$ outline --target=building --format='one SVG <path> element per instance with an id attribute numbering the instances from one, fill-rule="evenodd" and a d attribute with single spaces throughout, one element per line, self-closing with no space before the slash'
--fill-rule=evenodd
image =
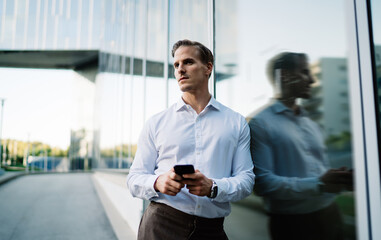
<path id="1" fill-rule="evenodd" d="M 378 226 L 381 221 L 379 142 L 381 138 L 379 100 L 379 87 L 374 85 L 372 79 L 379 79 L 379 51 L 372 52 L 371 42 L 377 45 L 381 44 L 377 27 L 371 28 L 369 9 L 373 11 L 374 24 L 379 23 L 379 4 L 363 0 L 347 1 L 287 1 L 265 2 L 237 0 L 77 0 L 0 0 L 0 67 L 67 69 L 75 71 L 77 80 L 73 96 L 74 104 L 72 113 L 75 119 L 71 133 L 71 156 L 78 156 L 92 162 L 86 166 L 113 168 L 127 168 L 133 159 L 139 134 L 146 119 L 169 106 L 182 95 L 173 77 L 171 47 L 177 40 L 186 38 L 199 41 L 212 49 L 216 57 L 215 68 L 209 84 L 211 92 L 219 101 L 245 116 L 265 104 L 273 95 L 272 88 L 267 79 L 265 72 L 266 62 L 277 53 L 284 51 L 306 52 L 313 63 L 319 61 L 320 86 L 315 89 L 317 97 L 308 102 L 311 117 L 323 126 L 328 133 L 336 135 L 347 131 L 352 136 L 349 151 L 353 156 L 350 166 L 355 168 L 356 191 L 347 194 L 357 201 L 349 207 L 356 213 L 351 219 L 349 238 L 368 239 L 381 239 L 381 231 Z M 367 34 L 370 27 L 375 35 Z"/>

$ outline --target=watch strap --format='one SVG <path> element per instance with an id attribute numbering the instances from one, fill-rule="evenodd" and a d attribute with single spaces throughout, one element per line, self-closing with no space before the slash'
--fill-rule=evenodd
<path id="1" fill-rule="evenodd" d="M 211 188 L 211 192 L 209 196 L 208 197 L 213 199 L 214 198 L 217 196 L 218 192 L 218 187 L 215 181 L 213 179 L 212 181 L 213 183 Z"/>

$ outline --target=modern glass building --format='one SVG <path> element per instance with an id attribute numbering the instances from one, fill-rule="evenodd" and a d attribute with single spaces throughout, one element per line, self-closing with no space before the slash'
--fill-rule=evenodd
<path id="1" fill-rule="evenodd" d="M 270 58 L 283 51 L 302 52 L 307 53 L 315 79 L 310 100 L 301 102 L 314 121 L 321 127 L 330 164 L 335 167 L 344 166 L 354 170 L 354 190 L 341 192 L 336 197 L 344 222 L 345 239 L 381 239 L 381 194 L 380 157 L 381 135 L 380 105 L 381 7 L 381 0 L 295 1 L 274 0 L 268 1 L 244 0 L 13 0 L 0 0 L 0 66 L 72 69 L 82 77 L 74 96 L 79 99 L 73 112 L 77 120 L 71 134 L 70 156 L 79 167 L 90 166 L 94 168 L 127 169 L 133 160 L 140 131 L 148 118 L 175 103 L 181 94 L 173 74 L 171 47 L 177 40 L 184 39 L 196 40 L 204 44 L 212 50 L 216 59 L 209 85 L 210 91 L 218 101 L 249 118 L 275 95 L 266 73 L 266 64 Z"/>

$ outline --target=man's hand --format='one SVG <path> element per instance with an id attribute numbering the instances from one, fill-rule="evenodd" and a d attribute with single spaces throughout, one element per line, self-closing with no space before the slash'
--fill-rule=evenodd
<path id="1" fill-rule="evenodd" d="M 182 179 L 183 178 L 175 173 L 173 167 L 172 169 L 158 177 L 155 182 L 154 185 L 155 190 L 161 192 L 161 193 L 173 196 L 177 195 L 185 185 L 181 181 Z"/>
<path id="2" fill-rule="evenodd" d="M 320 182 L 321 180 L 324 184 L 324 191 L 332 193 L 337 193 L 343 190 L 352 190 L 353 188 L 353 172 L 348 170 L 347 169 L 346 167 L 342 167 L 338 169 L 329 169 L 325 174 L 320 177 Z"/>
<path id="3" fill-rule="evenodd" d="M 186 186 L 190 193 L 199 196 L 209 196 L 211 192 L 211 188 L 213 184 L 213 181 L 202 174 L 199 170 L 195 170 L 195 173 L 189 174 L 183 174 L 183 179 L 181 182 L 186 185 Z"/>

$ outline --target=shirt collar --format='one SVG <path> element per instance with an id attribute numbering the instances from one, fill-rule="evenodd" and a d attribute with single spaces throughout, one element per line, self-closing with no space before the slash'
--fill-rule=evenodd
<path id="1" fill-rule="evenodd" d="M 273 108 L 275 112 L 276 113 L 289 112 L 293 113 L 293 112 L 290 108 L 286 107 L 283 103 L 278 100 L 275 100 L 275 103 L 273 104 Z M 306 116 L 308 114 L 306 110 L 303 107 L 299 105 L 300 109 L 300 116 Z"/>
<path id="2" fill-rule="evenodd" d="M 220 103 L 216 101 L 214 97 L 212 96 L 209 102 L 206 107 L 207 109 L 209 106 L 212 107 L 217 110 L 220 111 L 221 105 L 220 107 Z"/>
<path id="3" fill-rule="evenodd" d="M 219 102 L 217 102 L 213 96 L 212 96 L 210 100 L 206 106 L 205 109 L 211 107 L 219 111 L 221 107 Z M 177 102 L 176 105 L 176 111 L 184 110 L 187 109 L 187 105 L 188 106 L 181 97 Z"/>

